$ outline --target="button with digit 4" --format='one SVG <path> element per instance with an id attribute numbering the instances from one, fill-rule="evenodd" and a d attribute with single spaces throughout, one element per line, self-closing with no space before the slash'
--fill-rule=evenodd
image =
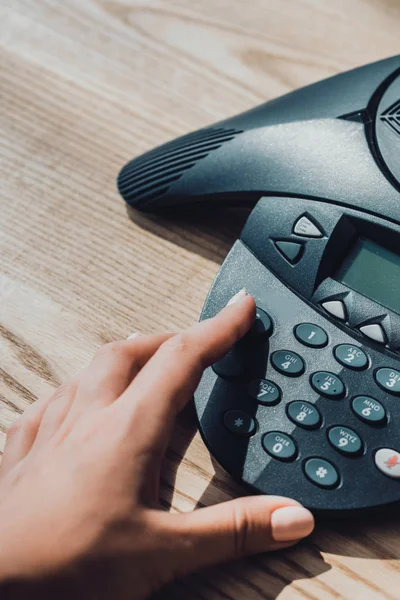
<path id="1" fill-rule="evenodd" d="M 400 372 L 395 369 L 387 368 L 380 368 L 375 374 L 376 381 L 381 388 L 391 394 L 400 395 Z"/>
<path id="2" fill-rule="evenodd" d="M 304 466 L 304 470 L 306 475 L 311 482 L 323 488 L 335 488 L 339 482 L 339 474 L 335 467 L 328 461 L 322 458 L 312 458 L 307 460 Z"/>
<path id="3" fill-rule="evenodd" d="M 252 416 L 243 411 L 239 410 L 230 410 L 224 414 L 223 421 L 226 428 L 232 433 L 237 435 L 249 437 L 256 431 L 256 423 Z"/>
<path id="4" fill-rule="evenodd" d="M 318 427 L 321 423 L 321 415 L 316 407 L 310 403 L 305 401 L 293 401 L 287 405 L 287 413 L 290 420 L 300 426 L 306 429 L 313 429 Z"/>
<path id="5" fill-rule="evenodd" d="M 271 317 L 267 313 L 261 309 L 257 307 L 256 312 L 256 316 L 252 326 L 248 334 L 250 338 L 255 338 L 263 336 L 271 336 L 273 329 L 273 325 Z"/>
<path id="6" fill-rule="evenodd" d="M 294 332 L 297 339 L 300 343 L 309 347 L 321 348 L 327 345 L 328 341 L 328 337 L 325 331 L 319 326 L 314 324 L 306 323 L 301 324 L 297 325 Z"/>
<path id="7" fill-rule="evenodd" d="M 290 461 L 295 459 L 297 452 L 296 445 L 290 436 L 284 433 L 275 431 L 265 434 L 262 440 L 262 445 L 265 451 L 271 456 L 283 461 Z"/>
<path id="8" fill-rule="evenodd" d="M 267 406 L 271 406 L 279 403 L 281 396 L 281 391 L 279 387 L 270 380 L 262 379 L 257 379 L 250 382 L 247 389 L 250 396 L 259 403 Z"/>
<path id="9" fill-rule="evenodd" d="M 352 408 L 354 412 L 359 418 L 368 423 L 374 425 L 378 425 L 384 423 L 386 420 L 386 413 L 385 409 L 380 402 L 373 398 L 366 396 L 358 396 L 353 399 L 352 404 Z"/>
<path id="10" fill-rule="evenodd" d="M 357 370 L 361 370 L 365 369 L 368 365 L 368 360 L 367 356 L 364 351 L 360 348 L 356 346 L 349 344 L 341 344 L 334 349 L 334 355 L 337 361 L 342 365 L 351 369 Z"/>
<path id="11" fill-rule="evenodd" d="M 347 455 L 357 455 L 361 453 L 363 448 L 363 444 L 361 439 L 355 431 L 347 427 L 335 426 L 330 429 L 328 433 L 328 438 L 333 447 L 337 450 Z"/>
<path id="12" fill-rule="evenodd" d="M 300 376 L 304 371 L 304 362 L 302 358 L 296 353 L 292 351 L 286 350 L 281 350 L 273 353 L 271 357 L 271 362 L 274 368 L 279 372 L 285 375 L 290 376 Z"/>
<path id="13" fill-rule="evenodd" d="M 345 387 L 343 383 L 340 378 L 336 375 L 329 372 L 322 371 L 314 373 L 311 377 L 311 384 L 314 390 L 318 393 L 331 399 L 339 399 L 343 397 L 345 393 Z"/>

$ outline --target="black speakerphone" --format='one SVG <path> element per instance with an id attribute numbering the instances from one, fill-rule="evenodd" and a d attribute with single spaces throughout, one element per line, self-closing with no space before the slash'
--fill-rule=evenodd
<path id="1" fill-rule="evenodd" d="M 149 212 L 167 211 L 189 203 L 213 207 L 218 203 L 233 204 L 252 202 L 257 203 L 212 285 L 201 316 L 202 320 L 217 313 L 237 291 L 244 287 L 257 300 L 257 317 L 251 330 L 222 360 L 206 370 L 194 398 L 201 432 L 211 453 L 230 474 L 258 492 L 293 497 L 315 512 L 331 515 L 352 515 L 356 511 L 386 507 L 400 501 L 400 55 L 342 74 L 294 92 L 228 120 L 174 140 L 128 163 L 119 173 L 118 186 L 123 197 L 132 207 Z"/>

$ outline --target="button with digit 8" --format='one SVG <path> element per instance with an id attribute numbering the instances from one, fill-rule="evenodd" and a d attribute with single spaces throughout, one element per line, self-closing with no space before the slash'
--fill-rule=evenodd
<path id="1" fill-rule="evenodd" d="M 382 404 L 376 399 L 366 396 L 356 396 L 352 402 L 352 408 L 355 414 L 362 420 L 372 425 L 378 425 L 384 423 L 386 420 L 386 411 Z"/>
<path id="2" fill-rule="evenodd" d="M 286 350 L 280 350 L 273 353 L 271 357 L 271 362 L 273 366 L 276 370 L 282 374 L 289 376 L 300 376 L 304 371 L 304 362 L 302 358 L 296 353 L 292 351 Z"/>
<path id="3" fill-rule="evenodd" d="M 293 401 L 287 405 L 287 413 L 290 420 L 294 423 L 306 429 L 313 429 L 319 427 L 322 419 L 318 409 L 310 403 L 305 401 Z"/>
<path id="4" fill-rule="evenodd" d="M 265 434 L 262 440 L 262 445 L 264 449 L 270 456 L 283 461 L 291 461 L 295 459 L 297 452 L 296 446 L 292 438 L 288 435 L 284 433 L 276 431 Z"/>
<path id="5" fill-rule="evenodd" d="M 389 368 L 380 368 L 375 374 L 375 378 L 378 385 L 384 390 L 391 394 L 396 395 L 400 395 L 400 373 L 398 370 Z"/>
<path id="6" fill-rule="evenodd" d="M 311 384 L 314 390 L 318 393 L 331 399 L 339 399 L 343 397 L 345 393 L 345 387 L 343 383 L 340 378 L 336 375 L 329 372 L 322 371 L 314 373 L 311 377 Z"/>

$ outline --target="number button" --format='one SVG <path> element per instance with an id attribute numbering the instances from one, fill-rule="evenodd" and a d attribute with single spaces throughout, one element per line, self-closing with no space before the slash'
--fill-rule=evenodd
<path id="1" fill-rule="evenodd" d="M 363 444 L 361 439 L 355 431 L 347 427 L 334 426 L 328 433 L 328 438 L 333 447 L 337 450 L 348 455 L 356 455 L 362 453 Z"/>
<path id="2" fill-rule="evenodd" d="M 322 328 L 317 325 L 306 323 L 301 324 L 297 325 L 294 332 L 296 337 L 299 342 L 309 347 L 320 348 L 326 346 L 328 342 L 328 337 L 326 333 Z"/>
<path id="3" fill-rule="evenodd" d="M 392 394 L 396 395 L 400 395 L 400 372 L 394 369 L 386 368 L 381 368 L 376 372 L 375 377 L 377 384 L 384 390 Z"/>
<path id="4" fill-rule="evenodd" d="M 313 429 L 318 427 L 321 423 L 321 416 L 318 410 L 315 406 L 308 402 L 298 401 L 294 401 L 287 405 L 287 413 L 290 420 L 294 423 L 306 429 Z"/>
<path id="5" fill-rule="evenodd" d="M 351 369 L 357 370 L 361 370 L 365 369 L 368 365 L 368 360 L 367 356 L 361 348 L 348 344 L 343 344 L 336 347 L 334 351 L 334 355 L 337 361 L 342 365 Z"/>
<path id="6" fill-rule="evenodd" d="M 267 313 L 261 309 L 257 307 L 256 312 L 256 316 L 252 326 L 248 334 L 252 338 L 257 338 L 263 336 L 271 336 L 273 329 L 273 325 L 271 317 Z"/>
<path id="7" fill-rule="evenodd" d="M 248 391 L 249 395 L 259 403 L 267 406 L 271 406 L 279 403 L 281 396 L 281 391 L 279 387 L 270 380 L 262 379 L 257 379 L 249 383 L 248 387 Z"/>
<path id="8" fill-rule="evenodd" d="M 337 470 L 331 463 L 324 459 L 320 458 L 311 458 L 305 463 L 304 468 L 305 474 L 312 483 L 324 488 L 335 488 L 339 482 L 339 475 Z"/>
<path id="9" fill-rule="evenodd" d="M 314 390 L 318 393 L 331 399 L 339 399 L 344 396 L 345 392 L 345 387 L 343 383 L 339 377 L 329 372 L 321 371 L 313 374 L 311 378 L 311 384 Z"/>
<path id="10" fill-rule="evenodd" d="M 384 423 L 386 420 L 386 413 L 385 409 L 382 404 L 373 398 L 366 396 L 359 396 L 354 398 L 352 402 L 352 408 L 355 414 L 362 420 L 372 425 L 376 425 Z"/>
<path id="11" fill-rule="evenodd" d="M 219 377 L 227 379 L 236 378 L 240 377 L 244 375 L 244 369 L 238 358 L 234 352 L 234 350 L 232 350 L 217 362 L 213 364 L 213 369 Z"/>
<path id="12" fill-rule="evenodd" d="M 255 433 L 256 429 L 256 422 L 250 415 L 243 411 L 239 410 L 231 410 L 225 413 L 223 420 L 225 427 L 232 433 L 242 436 L 248 437 Z"/>
<path id="13" fill-rule="evenodd" d="M 271 357 L 271 362 L 274 368 L 279 372 L 285 375 L 290 376 L 300 376 L 304 371 L 304 361 L 299 355 L 292 351 L 285 350 L 281 350 L 273 353 Z"/>
<path id="14" fill-rule="evenodd" d="M 295 459 L 297 452 L 296 445 L 290 436 L 281 432 L 270 432 L 265 434 L 262 440 L 262 445 L 265 451 L 271 456 L 283 461 L 291 461 Z"/>

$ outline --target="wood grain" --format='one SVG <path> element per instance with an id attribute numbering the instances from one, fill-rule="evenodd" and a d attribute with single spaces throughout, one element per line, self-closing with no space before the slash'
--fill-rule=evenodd
<path id="1" fill-rule="evenodd" d="M 134 330 L 149 332 L 182 328 L 196 321 L 209 286 L 245 218 L 239 212 L 189 221 L 129 216 L 115 189 L 115 177 L 123 162 L 155 145 L 248 108 L 267 99 L 349 68 L 399 52 L 400 3 L 396 0 L 285 0 L 136 0 L 106 1 L 15 0 L 0 4 L 1 125 L 0 332 L 0 451 L 4 445 L 6 428 L 31 403 L 82 367 L 103 342 L 125 337 Z M 363 599 L 390 600 L 400 599 L 400 521 L 321 525 L 311 539 L 288 552 L 253 558 L 203 571 L 176 583 L 160 594 L 161 598 L 209 600 L 258 600 L 262 599 L 299 600 Z M 162 504 L 180 512 L 221 501 L 243 492 L 212 461 L 196 432 L 190 409 L 180 417 L 163 468 Z"/>

